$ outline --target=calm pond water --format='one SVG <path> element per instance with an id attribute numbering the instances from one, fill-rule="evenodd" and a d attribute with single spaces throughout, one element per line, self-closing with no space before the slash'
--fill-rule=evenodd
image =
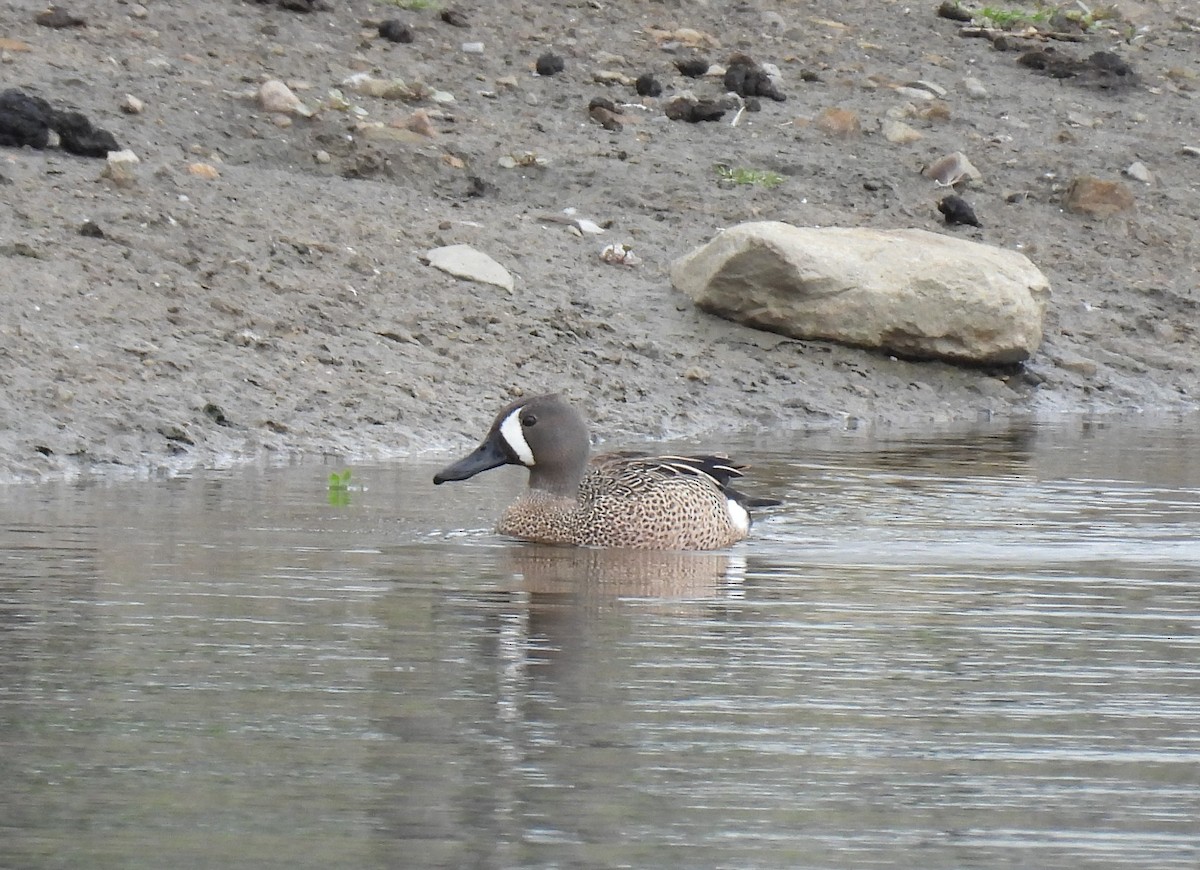
<path id="1" fill-rule="evenodd" d="M 729 446 L 756 466 L 749 490 L 784 498 L 784 506 L 761 512 L 753 539 L 724 554 L 635 554 L 532 547 L 496 539 L 487 530 L 522 478 L 515 468 L 434 490 L 435 461 L 355 467 L 349 499 L 329 498 L 326 466 L 242 469 L 153 482 L 100 482 L 0 489 L 0 860 L 2 868 L 610 867 L 1195 868 L 1200 858 L 1200 438 L 1191 424 L 1073 423 L 911 441 L 779 436 Z"/>

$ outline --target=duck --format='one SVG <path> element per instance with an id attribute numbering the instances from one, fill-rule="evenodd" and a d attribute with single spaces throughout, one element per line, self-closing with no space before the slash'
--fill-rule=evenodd
<path id="1" fill-rule="evenodd" d="M 710 550 L 726 548 L 749 536 L 752 508 L 779 504 L 778 500 L 747 497 L 730 486 L 747 469 L 720 455 L 654 456 L 624 452 L 591 455 L 590 431 L 582 415 L 559 393 L 519 398 L 500 409 L 482 442 L 474 451 L 435 474 L 433 484 L 465 480 L 490 469 L 515 464 L 529 469 L 528 489 L 504 511 L 496 529 L 499 534 L 529 542 L 587 547 L 668 550 Z"/>

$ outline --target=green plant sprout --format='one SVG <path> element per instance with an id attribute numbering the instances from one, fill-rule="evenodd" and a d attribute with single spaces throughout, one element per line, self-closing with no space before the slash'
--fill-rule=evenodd
<path id="1" fill-rule="evenodd" d="M 328 484 L 328 501 L 330 505 L 340 507 L 348 506 L 350 502 L 350 482 L 352 474 L 351 469 L 346 469 L 340 473 L 335 471 L 330 473 Z"/>
<path id="2" fill-rule="evenodd" d="M 725 164 L 717 164 L 714 168 L 721 181 L 739 185 L 761 186 L 768 188 L 773 188 L 783 183 L 784 177 L 774 171 L 753 169 L 742 167 L 731 167 Z"/>

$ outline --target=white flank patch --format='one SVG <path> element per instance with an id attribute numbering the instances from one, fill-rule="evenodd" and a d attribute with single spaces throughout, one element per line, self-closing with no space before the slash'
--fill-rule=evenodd
<path id="1" fill-rule="evenodd" d="M 523 465 L 530 467 L 536 465 L 533 453 L 524 437 L 520 420 L 520 408 L 511 413 L 503 422 L 500 427 L 501 436 L 517 456 Z"/>
<path id="2" fill-rule="evenodd" d="M 748 534 L 750 527 L 750 517 L 748 512 L 743 506 L 733 499 L 727 499 L 727 508 L 730 520 L 734 527 L 744 534 Z"/>

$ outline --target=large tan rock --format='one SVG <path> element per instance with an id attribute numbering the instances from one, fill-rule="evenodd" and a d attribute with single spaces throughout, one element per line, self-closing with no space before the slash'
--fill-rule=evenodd
<path id="1" fill-rule="evenodd" d="M 704 309 L 740 323 L 802 339 L 821 339 L 884 351 L 909 358 L 939 359 L 976 364 L 1008 364 L 1026 360 L 1039 347 L 1049 288 L 1047 279 L 1023 254 L 917 229 L 803 228 L 780 222 L 757 222 L 735 226 L 672 264 L 671 282 Z"/>

